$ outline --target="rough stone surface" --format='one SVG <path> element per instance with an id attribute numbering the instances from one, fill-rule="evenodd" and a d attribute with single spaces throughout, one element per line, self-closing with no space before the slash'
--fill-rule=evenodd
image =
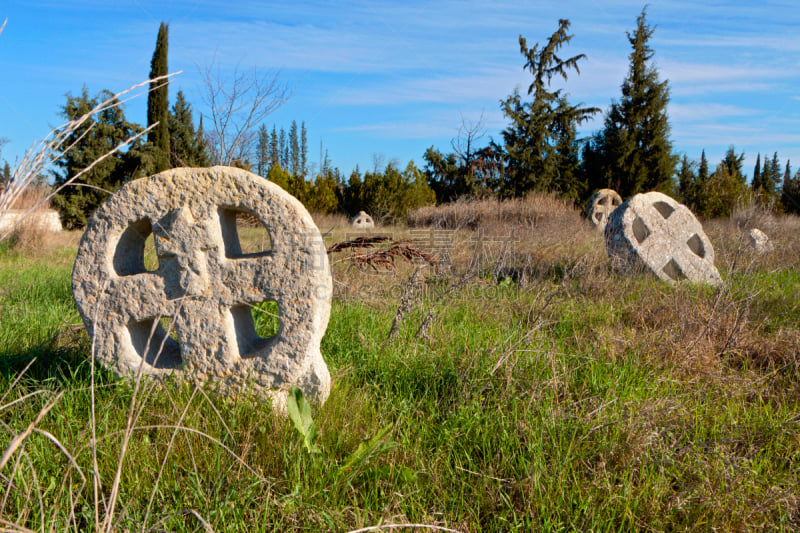
<path id="1" fill-rule="evenodd" d="M 54 210 L 50 209 L 39 209 L 35 211 L 27 214 L 27 210 L 7 210 L 0 218 L 0 234 L 3 234 L 12 229 L 23 216 L 25 221 L 38 225 L 40 229 L 52 232 L 58 232 L 62 231 L 62 227 L 58 213 Z"/>
<path id="2" fill-rule="evenodd" d="M 374 222 L 371 216 L 364 211 L 360 211 L 351 221 L 351 226 L 355 228 L 364 229 L 370 229 L 374 228 Z"/>
<path id="3" fill-rule="evenodd" d="M 752 228 L 748 234 L 748 240 L 754 251 L 758 253 L 766 253 L 771 251 L 774 249 L 774 245 L 766 234 L 757 228 Z"/>
<path id="4" fill-rule="evenodd" d="M 94 212 L 81 241 L 73 272 L 73 295 L 93 342 L 96 359 L 119 375 L 177 373 L 194 380 L 215 382 L 223 393 L 246 389 L 270 398 L 278 409 L 285 405 L 287 390 L 297 384 L 307 397 L 323 403 L 330 390 L 330 376 L 319 347 L 328 323 L 332 285 L 327 256 L 319 230 L 301 203 L 281 188 L 245 170 L 225 167 L 173 169 L 126 184 Z M 243 254 L 237 233 L 236 213 L 251 213 L 268 231 L 272 249 L 263 252 Z M 261 338 L 255 330 L 250 304 L 276 301 L 281 321 L 277 336 Z M 152 233 L 159 267 L 147 271 L 143 258 L 146 239 Z"/>
<path id="5" fill-rule="evenodd" d="M 611 189 L 601 189 L 592 195 L 587 204 L 585 211 L 586 216 L 598 229 L 603 230 L 606 225 L 610 215 L 618 206 L 622 204 L 622 200 L 618 193 Z"/>
<path id="6" fill-rule="evenodd" d="M 656 192 L 635 195 L 612 212 L 605 229 L 606 247 L 613 267 L 626 273 L 644 268 L 650 270 L 663 280 L 672 282 L 684 279 L 715 285 L 720 284 L 722 280 L 714 264 L 714 253 L 713 248 L 701 225 L 688 208 L 666 195 Z"/>

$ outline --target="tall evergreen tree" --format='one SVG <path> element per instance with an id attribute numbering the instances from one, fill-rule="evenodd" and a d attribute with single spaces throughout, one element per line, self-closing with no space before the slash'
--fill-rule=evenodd
<path id="1" fill-rule="evenodd" d="M 175 102 L 169 115 L 169 129 L 170 167 L 203 167 L 211 165 L 211 161 L 203 139 L 194 129 L 191 106 L 186 100 L 182 91 L 178 91 Z"/>
<path id="2" fill-rule="evenodd" d="M 270 169 L 276 167 L 280 167 L 280 149 L 277 132 L 275 125 L 273 125 L 272 131 L 270 135 L 270 152 L 269 156 L 270 162 Z"/>
<path id="3" fill-rule="evenodd" d="M 289 169 L 289 151 L 286 137 L 286 133 L 283 127 L 280 130 L 279 141 L 280 165 L 282 169 Z"/>
<path id="4" fill-rule="evenodd" d="M 673 188 L 673 177 L 678 158 L 673 155 L 667 111 L 669 99 L 668 81 L 660 81 L 657 69 L 652 61 L 654 52 L 648 44 L 655 28 L 646 24 L 646 7 L 637 18 L 637 27 L 633 34 L 627 33 L 628 40 L 632 47 L 629 72 L 621 87 L 622 97 L 619 102 L 613 102 L 605 118 L 604 129 L 593 138 L 593 145 L 599 152 L 599 173 L 605 186 L 617 190 L 621 196 L 627 197 L 640 192 L 652 190 L 668 191 Z"/>
<path id="5" fill-rule="evenodd" d="M 769 165 L 769 172 L 764 172 L 765 175 L 762 176 L 763 187 L 766 193 L 771 197 L 775 196 L 781 184 L 781 171 L 780 164 L 777 152 L 774 152 L 773 157 Z"/>
<path id="6" fill-rule="evenodd" d="M 300 170 L 301 174 L 305 176 L 309 173 L 308 164 L 308 151 L 307 136 L 307 132 L 304 121 L 301 124 L 300 147 Z"/>
<path id="7" fill-rule="evenodd" d="M 755 192 L 759 191 L 757 190 L 762 187 L 761 176 L 760 153 L 759 153 L 754 167 L 753 176 L 751 183 L 751 189 Z"/>
<path id="8" fill-rule="evenodd" d="M 289 172 L 293 175 L 300 175 L 300 150 L 298 126 L 295 120 L 293 120 L 289 132 L 289 147 L 290 153 Z"/>
<path id="9" fill-rule="evenodd" d="M 502 132 L 507 164 L 505 182 L 501 184 L 501 193 L 505 196 L 520 196 L 533 189 L 571 191 L 574 187 L 573 176 L 577 171 L 577 148 L 573 147 L 576 127 L 599 111 L 595 108 L 588 108 L 569 104 L 560 90 L 550 90 L 550 83 L 553 77 L 560 76 L 566 81 L 568 70 L 573 69 L 580 74 L 578 62 L 587 56 L 581 54 L 562 60 L 557 54 L 560 48 L 569 43 L 573 36 L 567 33 L 571 22 L 561 18 L 558 28 L 540 50 L 538 42 L 533 48 L 528 48 L 525 37 L 519 36 L 520 52 L 527 59 L 523 69 L 530 71 L 534 78 L 527 92 L 533 98 L 531 102 L 524 102 L 516 90 L 500 104 L 505 115 L 512 123 Z M 569 172 L 565 172 L 565 166 L 573 165 Z"/>
<path id="10" fill-rule="evenodd" d="M 126 153 L 118 152 L 98 162 L 76 182 L 60 191 L 53 199 L 54 206 L 59 210 L 63 223 L 70 228 L 83 227 L 92 211 L 135 173 L 137 168 L 142 166 L 140 145 L 136 142 Z M 108 106 L 85 122 L 70 136 L 65 144 L 71 148 L 54 164 L 58 170 L 54 173 L 55 187 L 61 186 L 142 128 L 127 122 L 121 106 Z M 80 96 L 67 95 L 67 102 L 61 111 L 67 120 L 74 120 L 89 113 L 98 103 L 111 97 L 112 93 L 105 91 L 94 97 L 89 97 L 88 90 L 84 87 Z"/>
<path id="11" fill-rule="evenodd" d="M 265 125 L 261 124 L 258 132 L 256 153 L 257 167 L 257 174 L 261 176 L 266 177 L 270 167 L 269 161 L 270 147 L 270 139 L 268 131 Z"/>
<path id="12" fill-rule="evenodd" d="M 708 164 L 704 149 L 702 150 L 700 163 L 699 165 L 697 178 L 700 183 L 704 183 L 708 179 L 709 175 L 708 170 Z"/>
<path id="13" fill-rule="evenodd" d="M 148 142 L 155 148 L 155 167 L 149 170 L 156 173 L 170 167 L 168 84 L 166 80 L 161 80 L 157 82 L 151 82 L 148 97 L 147 122 L 148 127 L 158 122 L 157 126 L 148 133 Z M 168 75 L 168 25 L 162 22 L 159 28 L 155 49 L 151 61 L 150 79 Z"/>

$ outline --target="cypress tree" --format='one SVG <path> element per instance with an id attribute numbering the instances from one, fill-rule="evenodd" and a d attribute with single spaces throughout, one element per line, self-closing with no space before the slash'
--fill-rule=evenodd
<path id="1" fill-rule="evenodd" d="M 761 177 L 760 154 L 760 152 L 757 156 L 757 160 L 754 168 L 752 181 L 751 182 L 751 189 L 756 193 L 761 186 L 762 188 Z"/>
<path id="2" fill-rule="evenodd" d="M 148 143 L 154 147 L 156 155 L 153 172 L 159 172 L 170 167 L 168 84 L 167 80 L 162 80 L 158 82 L 151 82 L 148 98 L 147 123 L 148 127 L 158 122 L 157 126 L 148 133 Z M 155 49 L 152 57 L 150 75 L 151 79 L 167 75 L 168 71 L 168 25 L 162 22 L 159 27 Z"/>
<path id="3" fill-rule="evenodd" d="M 265 178 L 269 170 L 270 139 L 268 130 L 264 124 L 262 124 L 259 129 L 258 133 L 257 148 L 257 174 Z"/>
<path id="4" fill-rule="evenodd" d="M 300 155 L 300 171 L 304 176 L 308 174 L 308 162 L 307 160 L 308 156 L 307 133 L 304 121 L 301 122 Z"/>
<path id="5" fill-rule="evenodd" d="M 289 170 L 290 174 L 294 176 L 300 175 L 300 148 L 297 123 L 294 119 L 291 124 L 289 135 L 290 165 Z"/>
<path id="6" fill-rule="evenodd" d="M 646 24 L 646 7 L 637 18 L 637 27 L 633 34 L 627 33 L 628 40 L 632 47 L 629 72 L 621 87 L 622 97 L 619 102 L 613 102 L 604 122 L 604 128 L 596 137 L 594 143 L 600 152 L 600 171 L 607 186 L 616 190 L 623 197 L 650 190 L 659 190 L 667 192 L 672 189 L 677 157 L 673 155 L 667 111 L 669 99 L 668 81 L 660 81 L 657 69 L 652 62 L 654 52 L 648 43 L 654 32 L 654 27 Z"/>
<path id="7" fill-rule="evenodd" d="M 269 156 L 270 160 L 270 169 L 276 167 L 280 167 L 280 148 L 279 144 L 278 137 L 275 125 L 273 125 L 272 131 L 270 135 L 270 152 Z"/>

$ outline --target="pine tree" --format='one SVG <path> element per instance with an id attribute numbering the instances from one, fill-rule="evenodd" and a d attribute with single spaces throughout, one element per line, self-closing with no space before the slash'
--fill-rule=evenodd
<path id="1" fill-rule="evenodd" d="M 501 103 L 505 115 L 512 123 L 502 132 L 507 164 L 504 183 L 500 185 L 503 196 L 520 196 L 533 189 L 566 192 L 574 189 L 573 176 L 577 175 L 577 148 L 573 146 L 576 127 L 599 111 L 595 108 L 588 108 L 569 104 L 560 90 L 549 90 L 552 77 L 561 76 L 566 82 L 568 70 L 573 69 L 580 74 L 578 62 L 587 57 L 583 53 L 564 60 L 557 55 L 560 48 L 569 43 L 573 36 L 567 33 L 570 25 L 568 20 L 560 19 L 558 28 L 540 50 L 538 42 L 533 48 L 528 48 L 525 37 L 519 36 L 520 52 L 527 59 L 523 69 L 530 71 L 534 78 L 527 93 L 534 98 L 530 103 L 523 102 L 519 92 L 515 91 Z"/>
<path id="2" fill-rule="evenodd" d="M 646 25 L 646 7 L 638 17 L 636 31 L 626 34 L 633 49 L 630 55 L 630 69 L 621 87 L 622 97 L 619 102 L 613 102 L 604 122 L 604 129 L 596 135 L 593 144 L 599 152 L 599 172 L 605 186 L 614 189 L 623 197 L 650 190 L 660 190 L 666 192 L 672 189 L 677 157 L 673 155 L 667 111 L 669 99 L 668 81 L 660 81 L 657 69 L 652 62 L 654 52 L 648 43 L 654 32 L 654 27 Z"/>
<path id="3" fill-rule="evenodd" d="M 118 152 L 100 161 L 81 177 L 74 185 L 85 184 L 89 187 L 67 186 L 53 197 L 53 203 L 60 213 L 63 223 L 69 228 L 83 227 L 92 211 L 120 186 L 134 175 L 136 168 L 142 165 L 141 144 L 135 143 L 126 153 Z M 58 170 L 54 174 L 56 188 L 62 185 L 135 133 L 141 130 L 139 126 L 127 122 L 121 106 L 109 106 L 92 117 L 71 134 L 65 144 L 71 148 L 54 164 Z M 94 97 L 89 97 L 88 90 L 84 87 L 80 96 L 67 95 L 67 102 L 61 111 L 67 120 L 74 120 L 88 113 L 100 102 L 113 96 L 106 90 Z"/>
<path id="4" fill-rule="evenodd" d="M 169 129 L 170 167 L 205 167 L 211 164 L 204 142 L 199 134 L 194 129 L 191 106 L 186 100 L 182 91 L 178 91 L 175 102 L 169 115 Z"/>
<path id="5" fill-rule="evenodd" d="M 153 168 L 148 170 L 152 172 L 159 172 L 170 167 L 168 85 L 167 80 L 161 80 L 157 82 L 151 82 L 148 97 L 147 122 L 148 127 L 158 122 L 157 126 L 148 133 L 148 141 L 155 149 L 156 160 Z M 150 79 L 168 75 L 168 25 L 162 22 L 159 28 L 156 44 L 151 62 Z"/>

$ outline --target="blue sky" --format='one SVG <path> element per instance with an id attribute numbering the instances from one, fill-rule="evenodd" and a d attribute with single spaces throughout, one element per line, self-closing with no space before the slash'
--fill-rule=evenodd
<path id="1" fill-rule="evenodd" d="M 59 114 L 67 93 L 78 94 L 85 83 L 92 95 L 105 88 L 117 92 L 146 79 L 160 21 L 169 22 L 169 71 L 182 71 L 170 85 L 170 98 L 181 88 L 197 112 L 204 112 L 199 70 L 215 61 L 223 69 L 255 67 L 278 71 L 281 78 L 296 87 L 292 97 L 266 121 L 288 128 L 292 120 L 305 121 L 309 133 L 310 159 L 317 164 L 321 141 L 334 164 L 347 173 L 355 166 L 370 170 L 375 160 L 424 163 L 421 156 L 430 145 L 447 152 L 462 123 L 482 120 L 487 132 L 481 143 L 497 139 L 506 124 L 498 103 L 518 86 L 523 92 L 531 81 L 519 52 L 518 35 L 524 35 L 530 45 L 547 40 L 563 17 L 571 20 L 574 37 L 563 55 L 587 54 L 579 75 L 572 74 L 565 87 L 572 100 L 605 109 L 620 96 L 620 85 L 627 72 L 630 48 L 625 31 L 632 31 L 644 3 L 629 1 L 505 2 L 447 1 L 431 2 L 286 2 L 191 0 L 158 1 L 56 0 L 45 1 L 3 0 L 0 17 L 9 21 L 0 38 L 0 136 L 9 139 L 0 156 L 11 163 L 61 121 Z M 646 18 L 657 29 L 651 41 L 661 78 L 669 80 L 671 92 L 670 115 L 674 148 L 696 160 L 704 148 L 713 169 L 731 143 L 746 154 L 745 171 L 750 176 L 757 154 L 778 152 L 782 165 L 791 158 L 794 173 L 800 165 L 800 6 L 795 0 L 757 2 L 705 1 L 651 1 Z M 145 123 L 146 96 L 125 104 L 128 120 Z M 602 126 L 602 116 L 581 131 L 585 136 Z"/>

